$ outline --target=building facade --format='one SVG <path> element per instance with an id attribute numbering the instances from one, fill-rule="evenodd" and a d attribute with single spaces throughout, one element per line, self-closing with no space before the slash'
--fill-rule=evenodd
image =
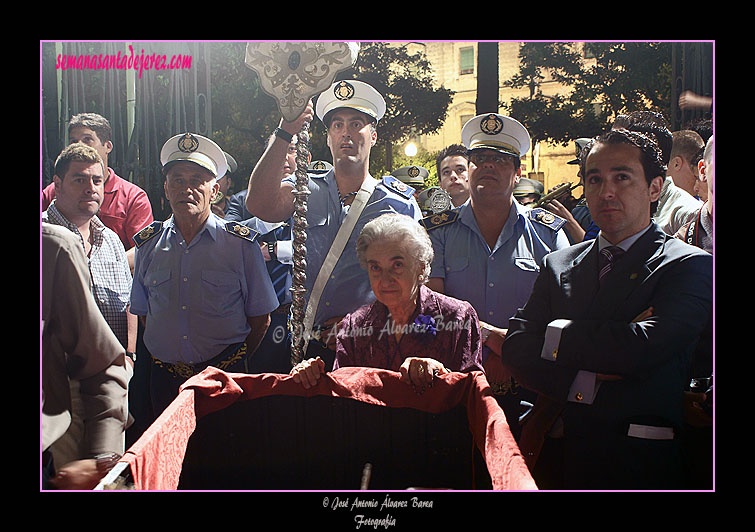
<path id="1" fill-rule="evenodd" d="M 469 41 L 452 42 L 399 43 L 407 45 L 409 51 L 423 51 L 431 64 L 437 85 L 454 91 L 453 101 L 449 106 L 445 123 L 438 133 L 410 139 L 429 152 L 436 152 L 448 145 L 461 142 L 461 130 L 463 125 L 476 114 L 477 72 L 478 42 Z M 577 183 L 577 166 L 565 164 L 574 158 L 574 145 L 565 146 L 548 143 L 537 143 L 522 160 L 522 175 L 544 182 L 545 191 L 563 182 Z M 528 96 L 528 89 L 513 89 L 502 87 L 503 83 L 519 72 L 519 52 L 520 42 L 498 42 L 499 81 L 499 101 L 507 103 L 514 97 L 523 98 Z M 546 79 L 539 88 L 546 95 L 556 94 L 565 89 L 560 84 Z"/>

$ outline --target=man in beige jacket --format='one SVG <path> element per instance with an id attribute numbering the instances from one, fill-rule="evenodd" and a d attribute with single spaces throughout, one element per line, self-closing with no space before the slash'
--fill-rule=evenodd
<path id="1" fill-rule="evenodd" d="M 115 336 L 97 307 L 90 289 L 90 277 L 81 243 L 73 232 L 63 227 L 42 223 L 42 250 L 41 323 L 42 327 L 41 390 L 41 444 L 42 488 L 73 489 L 92 489 L 123 454 L 123 436 L 128 421 L 127 390 L 129 375 L 126 364 L 124 348 Z M 53 444 L 66 433 L 71 422 L 71 400 L 69 379 L 79 380 L 81 400 L 84 408 L 85 456 L 71 463 L 55 463 Z"/>

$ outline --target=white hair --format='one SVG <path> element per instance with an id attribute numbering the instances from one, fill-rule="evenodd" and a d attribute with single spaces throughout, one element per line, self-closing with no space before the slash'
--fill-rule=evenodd
<path id="1" fill-rule="evenodd" d="M 373 243 L 380 240 L 397 240 L 404 244 L 417 265 L 419 272 L 426 281 L 429 277 L 430 268 L 434 255 L 432 244 L 426 230 L 414 219 L 406 215 L 395 213 L 386 213 L 368 222 L 362 230 L 358 238 L 356 246 L 357 257 L 362 267 L 366 269 L 366 250 Z"/>

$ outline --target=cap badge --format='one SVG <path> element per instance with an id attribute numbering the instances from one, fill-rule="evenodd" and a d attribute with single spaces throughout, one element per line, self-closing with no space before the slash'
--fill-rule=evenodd
<path id="1" fill-rule="evenodd" d="M 495 135 L 501 132 L 503 128 L 503 121 L 499 117 L 494 114 L 490 114 L 480 122 L 480 127 L 481 131 L 489 135 Z"/>
<path id="2" fill-rule="evenodd" d="M 199 146 L 199 140 L 191 134 L 187 133 L 178 140 L 178 149 L 182 152 L 187 153 L 191 153 L 197 150 Z"/>
<path id="3" fill-rule="evenodd" d="M 439 213 L 444 211 L 451 207 L 452 201 L 450 194 L 446 191 L 442 189 L 438 189 L 430 198 L 431 206 L 431 211 L 434 213 Z"/>
<path id="4" fill-rule="evenodd" d="M 343 101 L 351 99 L 354 95 L 355 91 L 354 87 L 346 81 L 342 81 L 335 85 L 334 90 L 334 94 L 337 99 Z"/>
<path id="5" fill-rule="evenodd" d="M 413 178 L 419 176 L 420 172 L 420 170 L 415 166 L 413 166 L 408 169 L 408 176 Z"/>
<path id="6" fill-rule="evenodd" d="M 318 161 L 314 163 L 313 168 L 315 170 L 325 170 L 326 168 L 325 164 L 323 162 L 319 161 Z"/>

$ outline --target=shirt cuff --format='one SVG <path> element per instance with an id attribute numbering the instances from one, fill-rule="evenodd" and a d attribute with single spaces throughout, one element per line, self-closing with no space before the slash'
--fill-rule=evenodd
<path id="1" fill-rule="evenodd" d="M 550 361 L 556 361 L 557 359 L 558 349 L 563 329 L 572 322 L 571 320 L 561 319 L 557 319 L 548 324 L 541 353 L 541 358 Z"/>
<path id="2" fill-rule="evenodd" d="M 292 256 L 293 258 L 292 241 L 290 240 L 278 240 L 277 243 L 276 258 L 277 256 L 278 261 L 284 264 L 293 264 Z"/>
<path id="3" fill-rule="evenodd" d="M 582 370 L 579 370 L 569 390 L 568 401 L 573 402 L 587 404 L 592 404 L 599 388 L 600 382 L 596 381 L 596 373 Z"/>

